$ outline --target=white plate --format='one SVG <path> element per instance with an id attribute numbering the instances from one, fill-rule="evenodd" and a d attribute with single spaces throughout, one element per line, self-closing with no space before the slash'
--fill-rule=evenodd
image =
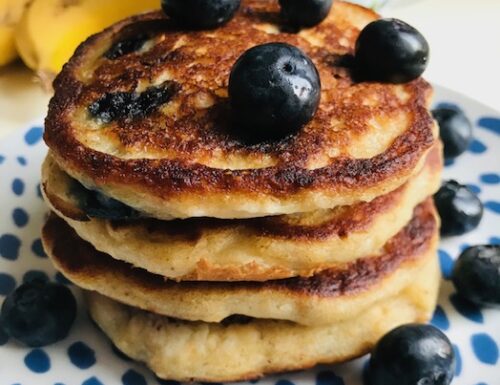
<path id="1" fill-rule="evenodd" d="M 0 303 L 8 292 L 22 282 L 27 271 L 42 271 L 52 280 L 65 281 L 55 271 L 41 250 L 39 235 L 46 209 L 38 191 L 40 164 L 47 149 L 41 140 L 42 128 L 38 123 L 0 143 L 0 200 L 3 217 L 0 223 Z M 80 305 L 77 319 L 67 339 L 43 349 L 29 349 L 0 335 L 0 385 L 81 385 L 116 385 L 172 384 L 172 382 L 159 381 L 142 365 L 129 361 L 115 352 L 110 343 L 91 323 L 84 307 Z M 477 190 L 486 207 L 482 222 L 477 230 L 464 236 L 444 240 L 441 244 L 440 256 L 445 277 L 449 274 L 452 261 L 465 245 L 500 242 L 500 114 L 463 96 L 438 87 L 436 91 L 436 103 L 446 103 L 460 106 L 475 125 L 475 140 L 468 152 L 446 167 L 445 178 L 453 178 L 470 185 Z M 432 322 L 446 332 L 454 344 L 458 360 L 454 385 L 500 385 L 499 345 L 500 341 L 500 310 L 469 308 L 459 302 L 449 281 L 444 279 L 439 304 Z M 361 385 L 363 368 L 367 361 L 366 356 L 348 364 L 337 366 L 323 366 L 310 371 L 272 376 L 258 382 L 262 384 L 291 385 L 295 384 L 338 385 Z M 74 292 L 80 301 L 79 290 L 72 286 Z"/>

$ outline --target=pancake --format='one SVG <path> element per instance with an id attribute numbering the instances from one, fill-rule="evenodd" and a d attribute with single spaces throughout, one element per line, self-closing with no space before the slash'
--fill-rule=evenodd
<path id="1" fill-rule="evenodd" d="M 425 156 L 437 138 L 437 127 L 428 111 L 432 89 L 422 78 L 400 85 L 355 81 L 351 72 L 355 42 L 360 30 L 379 16 L 370 10 L 337 0 L 329 16 L 318 26 L 295 33 L 285 32 L 279 20 L 277 1 L 244 0 L 235 18 L 223 27 L 208 31 L 180 31 L 161 11 L 127 19 L 92 37 L 82 44 L 54 82 L 55 94 L 50 103 L 44 137 L 56 161 L 66 172 L 89 188 L 95 189 L 151 217 L 162 219 L 195 217 L 244 218 L 304 212 L 369 201 L 400 187 L 423 166 Z M 249 47 L 268 42 L 284 42 L 297 46 L 310 56 L 320 72 L 322 85 L 321 102 L 314 119 L 296 134 L 278 141 L 248 145 L 237 137 L 238 128 L 230 126 L 227 91 L 229 72 L 239 56 Z M 126 108 L 123 116 L 100 111 L 114 98 L 148 100 L 142 107 Z M 135 46 L 138 50 L 124 53 L 122 48 Z"/>
<path id="2" fill-rule="evenodd" d="M 319 272 L 309 278 L 298 278 L 261 282 L 173 282 L 134 267 L 95 250 L 92 245 L 80 239 L 64 221 L 52 215 L 44 227 L 42 238 L 46 252 L 52 260 L 56 268 L 77 285 L 88 290 L 93 290 L 129 305 L 172 317 L 194 321 L 219 322 L 234 315 L 242 315 L 257 318 L 290 320 L 305 325 L 322 325 L 344 320 L 364 311 L 377 301 L 396 294 L 411 282 L 421 269 L 428 270 L 435 260 L 438 238 L 438 226 L 432 200 L 428 200 L 416 208 L 414 217 L 404 229 L 389 241 L 379 255 L 367 256 L 356 261 Z"/>
<path id="3" fill-rule="evenodd" d="M 98 250 L 153 273 L 175 280 L 234 281 L 240 280 L 257 281 L 311 275 L 335 264 L 349 262 L 380 250 L 386 242 L 403 228 L 412 217 L 414 207 L 439 188 L 442 165 L 441 148 L 439 143 L 429 154 L 423 170 L 402 187 L 370 202 L 301 214 L 238 220 L 221 220 L 205 218 L 196 218 L 185 220 L 161 221 L 150 219 L 123 221 L 89 218 L 79 207 L 78 199 L 72 191 L 75 181 L 62 171 L 50 154 L 44 163 L 42 173 L 42 191 L 51 209 L 61 217 L 85 240 L 89 242 Z"/>
<path id="4" fill-rule="evenodd" d="M 219 382 L 238 381 L 260 377 L 264 374 L 308 368 L 320 363 L 339 363 L 368 353 L 380 338 L 395 327 L 406 323 L 427 321 L 435 308 L 440 278 L 437 258 L 433 258 L 432 271 L 424 270 L 415 275 L 409 286 L 392 297 L 382 299 L 351 319 L 329 325 L 307 327 L 285 321 L 250 320 L 245 323 L 212 323 L 180 321 L 126 306 L 95 293 L 88 293 L 87 298 L 91 317 L 118 348 L 131 358 L 145 363 L 161 378 L 182 381 L 198 381 Z"/>

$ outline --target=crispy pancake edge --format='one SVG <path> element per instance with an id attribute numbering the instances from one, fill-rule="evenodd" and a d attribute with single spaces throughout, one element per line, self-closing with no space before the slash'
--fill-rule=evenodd
<path id="1" fill-rule="evenodd" d="M 161 378 L 185 381 L 240 381 L 261 377 L 266 374 L 310 368 L 320 363 L 335 363 L 344 362 L 369 352 L 375 344 L 385 333 L 402 324 L 413 322 L 428 322 L 436 305 L 440 279 L 439 265 L 436 258 L 431 270 L 416 274 L 411 284 L 396 296 L 380 301 L 365 312 L 342 323 L 311 328 L 282 321 L 254 320 L 246 324 L 234 324 L 224 325 L 174 320 L 125 306 L 94 293 L 87 293 L 90 313 L 99 326 L 118 348 L 131 357 L 146 364 Z M 204 349 L 192 349 L 193 343 Z M 215 344 L 208 342 L 214 338 L 219 342 Z M 165 351 L 164 346 L 172 347 Z M 255 351 L 249 351 L 255 345 Z M 296 338 L 296 343 L 290 342 Z"/>
<path id="2" fill-rule="evenodd" d="M 339 158 L 328 166 L 313 170 L 309 170 L 295 165 L 285 165 L 260 169 L 230 170 L 212 168 L 199 164 L 190 164 L 183 161 L 142 159 L 124 160 L 86 147 L 73 136 L 71 122 L 67 120 L 66 112 L 80 92 L 80 84 L 72 74 L 81 64 L 94 45 L 103 38 L 114 34 L 130 23 L 158 18 L 158 14 L 149 14 L 135 17 L 112 26 L 104 32 L 90 38 L 78 48 L 73 58 L 65 67 L 54 83 L 56 92 L 50 103 L 44 138 L 62 167 L 74 177 L 89 185 L 99 186 L 112 196 L 127 203 L 135 202 L 141 197 L 150 200 L 143 208 L 160 218 L 198 216 L 197 212 L 204 212 L 206 216 L 235 217 L 245 217 L 294 212 L 299 202 L 314 202 L 315 193 L 325 194 L 324 198 L 313 204 L 326 205 L 327 199 L 334 205 L 351 202 L 345 198 L 334 200 L 343 194 L 352 194 L 351 200 L 368 200 L 398 187 L 410 176 L 434 141 L 436 128 L 427 108 L 432 87 L 421 78 L 411 83 L 411 90 L 414 94 L 411 128 L 395 140 L 385 152 L 369 159 Z M 224 200 L 224 205 L 238 207 L 237 201 L 242 199 L 251 201 L 256 207 L 247 206 L 248 212 L 234 208 L 226 212 L 217 205 L 217 201 Z M 190 204 L 190 200 L 198 201 L 205 200 L 205 208 Z M 284 200 L 284 204 L 274 207 L 276 200 Z M 131 192 L 134 197 L 128 197 Z M 214 210 L 209 209 L 214 204 Z M 156 213 L 154 207 L 159 207 Z"/>
<path id="3" fill-rule="evenodd" d="M 387 243 L 382 254 L 364 258 L 320 272 L 309 278 L 292 278 L 274 281 L 258 282 L 174 282 L 124 263 L 94 249 L 92 245 L 80 239 L 64 221 L 52 214 L 43 229 L 42 239 L 47 253 L 58 269 L 77 284 L 87 289 L 95 290 L 121 301 L 153 311 L 179 318 L 207 320 L 217 322 L 232 315 L 239 314 L 260 318 L 288 319 L 307 324 L 327 323 L 342 317 L 352 303 L 366 304 L 391 291 L 397 290 L 408 279 L 429 259 L 435 259 L 438 226 L 431 199 L 415 208 L 415 216 L 409 225 Z"/>
<path id="4" fill-rule="evenodd" d="M 42 175 L 42 192 L 51 209 L 75 229 L 79 236 L 92 244 L 99 250 L 119 259 L 154 273 L 178 280 L 211 281 L 265 280 L 285 278 L 298 275 L 309 276 L 336 263 L 344 263 L 378 249 L 404 226 L 411 217 L 414 207 L 439 187 L 442 164 L 441 147 L 439 142 L 429 154 L 421 174 L 415 177 L 397 190 L 368 203 L 360 203 L 341 211 L 341 215 L 306 226 L 294 224 L 287 216 L 237 220 L 198 219 L 178 220 L 166 222 L 153 219 L 144 219 L 136 221 L 109 221 L 98 219 L 89 219 L 79 210 L 70 194 L 64 194 L 62 190 L 68 190 L 69 178 L 49 156 L 44 163 Z M 371 249 L 362 248 L 350 257 L 348 245 L 366 234 L 370 235 Z M 412 201 L 404 206 L 404 215 L 397 215 L 396 221 L 392 220 L 398 207 L 407 200 Z M 216 247 L 198 247 L 206 242 L 217 242 L 217 238 L 222 243 Z M 287 253 L 288 258 L 274 258 L 271 254 Z M 339 251 L 328 256 L 323 252 L 324 248 Z M 382 235 L 374 226 L 382 226 L 387 235 Z M 231 254 L 236 252 L 238 256 L 231 258 Z M 328 210 L 324 215 L 329 216 Z"/>

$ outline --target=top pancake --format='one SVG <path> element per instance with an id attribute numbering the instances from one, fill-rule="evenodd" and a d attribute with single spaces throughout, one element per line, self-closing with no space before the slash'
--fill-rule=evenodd
<path id="1" fill-rule="evenodd" d="M 241 218 L 301 212 L 371 200 L 400 186 L 420 168 L 425 154 L 434 142 L 437 130 L 427 109 L 432 88 L 422 79 L 401 85 L 360 82 L 353 81 L 349 66 L 359 30 L 379 16 L 365 8 L 337 1 L 327 19 L 319 25 L 295 34 L 282 32 L 277 2 L 250 0 L 243 2 L 235 18 L 223 27 L 209 31 L 181 31 L 162 13 L 152 13 L 125 20 L 94 36 L 81 45 L 54 83 L 55 92 L 46 121 L 45 139 L 60 166 L 71 175 L 90 188 L 94 188 L 153 217 L 164 219 L 204 216 L 224 218 Z M 296 134 L 279 141 L 247 146 L 231 133 L 228 103 L 227 88 L 230 68 L 244 51 L 255 45 L 276 41 L 294 44 L 308 54 L 318 68 L 322 84 L 321 104 L 313 120 Z M 162 104 L 134 117 L 120 118 L 107 123 L 92 116 L 88 107 L 111 92 L 142 92 L 149 87 L 162 85 L 168 89 Z M 110 59 L 110 49 L 120 42 L 146 35 L 146 42 L 136 51 Z"/>

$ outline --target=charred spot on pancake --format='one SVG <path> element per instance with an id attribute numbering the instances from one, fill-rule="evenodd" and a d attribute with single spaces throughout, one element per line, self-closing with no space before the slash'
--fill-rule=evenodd
<path id="1" fill-rule="evenodd" d="M 145 33 L 132 36 L 128 37 L 115 43 L 106 51 L 104 55 L 107 59 L 114 60 L 120 57 L 137 51 L 141 49 L 149 38 L 149 36 Z"/>
<path id="2" fill-rule="evenodd" d="M 87 217 L 114 220 L 128 220 L 137 218 L 141 215 L 138 211 L 125 204 L 107 196 L 98 191 L 90 190 L 86 188 L 74 179 L 69 193 L 77 200 L 79 208 L 84 211 Z"/>
<path id="3" fill-rule="evenodd" d="M 167 81 L 157 86 L 151 86 L 141 93 L 133 92 L 119 92 L 107 93 L 103 96 L 91 104 L 88 108 L 90 114 L 104 123 L 109 123 L 113 121 L 122 119 L 129 120 L 145 117 L 160 106 L 168 102 L 178 89 L 177 83 L 171 81 Z"/>

